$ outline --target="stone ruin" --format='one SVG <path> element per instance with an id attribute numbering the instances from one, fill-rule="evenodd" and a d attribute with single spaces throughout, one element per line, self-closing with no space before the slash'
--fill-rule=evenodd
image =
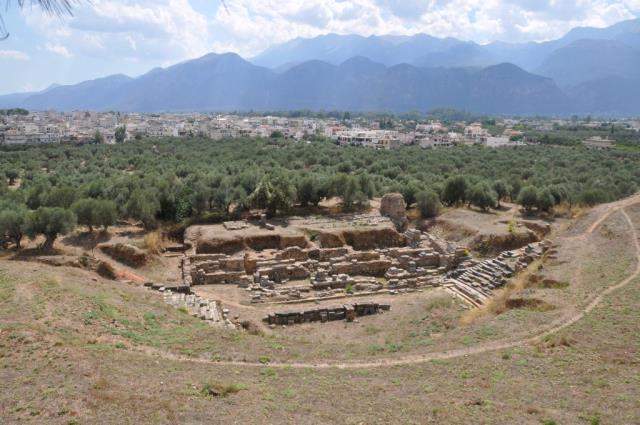
<path id="1" fill-rule="evenodd" d="M 228 311 L 222 308 L 219 301 L 211 301 L 194 294 L 174 293 L 169 290 L 164 292 L 164 296 L 165 302 L 177 308 L 184 308 L 192 315 L 208 322 L 213 325 L 235 328 L 235 326 L 227 317 Z"/>
<path id="2" fill-rule="evenodd" d="M 317 322 L 323 322 L 342 320 L 350 322 L 354 321 L 356 317 L 377 314 L 390 310 L 390 305 L 386 304 L 370 303 L 359 303 L 355 304 L 347 304 L 337 307 L 317 308 L 303 311 L 293 312 L 279 312 L 271 313 L 262 320 L 269 325 L 281 325 L 285 326 L 304 323 Z"/>
<path id="3" fill-rule="evenodd" d="M 244 288 L 249 292 L 252 303 L 306 300 L 345 296 L 352 294 L 365 294 L 387 291 L 393 294 L 414 288 L 439 285 L 438 277 L 467 259 L 466 251 L 435 237 L 416 230 L 409 230 L 402 235 L 408 246 L 358 251 L 348 247 L 326 248 L 292 246 L 265 254 L 246 253 L 232 255 L 222 254 L 191 254 L 185 257 L 183 267 L 185 279 L 190 285 L 231 284 Z M 386 289 L 381 279 L 386 279 L 389 284 Z"/>
<path id="4" fill-rule="evenodd" d="M 500 287 L 519 270 L 542 255 L 549 245 L 545 242 L 531 244 L 519 250 L 505 251 L 495 258 L 481 261 L 472 260 L 466 249 L 436 236 L 414 229 L 408 229 L 396 236 L 402 239 L 404 245 L 370 249 L 357 249 L 355 245 L 325 246 L 318 239 L 314 242 L 289 231 L 284 246 L 279 240 L 277 247 L 257 248 L 253 245 L 246 244 L 244 249 L 230 252 L 198 253 L 198 244 L 185 238 L 181 268 L 183 284 L 168 288 L 153 286 L 165 293 L 165 301 L 174 306 L 187 309 L 190 313 L 216 325 L 233 327 L 219 301 L 209 301 L 190 293 L 195 285 L 234 285 L 245 290 L 250 303 L 288 304 L 382 294 L 393 295 L 421 291 L 425 288 L 442 287 L 466 302 L 476 306 L 483 304 L 495 289 Z M 271 325 L 286 325 L 298 323 L 339 320 L 351 320 L 357 316 L 377 313 L 389 307 L 372 303 L 352 303 L 333 308 L 318 308 L 296 312 L 281 312 L 270 314 L 264 321 Z M 405 204 L 394 194 L 389 194 L 380 209 L 399 225 L 403 223 Z M 386 230 L 393 232 L 386 217 L 363 218 L 363 223 L 373 223 L 374 235 L 382 220 L 387 220 Z M 241 232 L 248 226 L 241 223 L 231 222 L 223 224 L 226 231 Z M 314 219 L 326 229 L 345 224 L 339 220 Z M 241 236 L 251 242 L 252 234 Z M 275 239 L 279 235 L 277 231 L 273 233 Z"/>
<path id="5" fill-rule="evenodd" d="M 406 216 L 406 208 L 407 206 L 403 196 L 399 193 L 388 193 L 383 196 L 381 200 L 380 211 L 380 215 L 390 218 L 399 232 L 403 232 L 407 230 L 408 226 L 408 220 Z"/>
<path id="6" fill-rule="evenodd" d="M 460 298 L 476 306 L 483 304 L 492 295 L 492 291 L 505 285 L 509 278 L 513 277 L 516 273 L 525 268 L 532 262 L 539 258 L 550 248 L 548 240 L 527 245 L 521 249 L 502 252 L 498 257 L 481 261 L 469 261 L 464 265 L 448 272 L 445 278 L 444 286 Z"/>
<path id="7" fill-rule="evenodd" d="M 190 287 L 185 285 L 165 286 L 157 283 L 147 282 L 143 285 L 150 289 L 161 292 L 166 303 L 176 308 L 182 308 L 194 316 L 199 318 L 214 326 L 222 326 L 232 328 L 236 326 L 228 319 L 228 310 L 221 307 L 220 301 L 212 301 L 191 293 Z"/>

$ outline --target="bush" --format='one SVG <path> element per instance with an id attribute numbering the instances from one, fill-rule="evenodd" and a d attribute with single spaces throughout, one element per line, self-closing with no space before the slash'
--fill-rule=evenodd
<path id="1" fill-rule="evenodd" d="M 151 254 L 158 255 L 165 251 L 165 242 L 164 238 L 160 232 L 156 231 L 147 234 L 144 238 L 143 244 L 145 249 Z"/>
<path id="2" fill-rule="evenodd" d="M 589 206 L 593 206 L 607 201 L 607 195 L 603 190 L 599 189 L 588 189 L 581 193 L 580 200 L 583 204 Z"/>
<path id="3" fill-rule="evenodd" d="M 417 193 L 416 198 L 417 206 L 423 218 L 430 218 L 435 217 L 439 215 L 441 210 L 441 205 L 440 200 L 437 194 L 434 191 L 429 190 L 423 191 Z"/>
<path id="4" fill-rule="evenodd" d="M 247 390 L 247 386 L 243 384 L 226 384 L 212 383 L 208 383 L 203 385 L 201 392 L 204 396 L 225 397 L 243 390 Z"/>

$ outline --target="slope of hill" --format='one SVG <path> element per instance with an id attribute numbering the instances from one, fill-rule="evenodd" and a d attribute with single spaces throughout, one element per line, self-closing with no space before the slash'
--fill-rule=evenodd
<path id="1" fill-rule="evenodd" d="M 441 39 L 424 34 L 419 34 L 412 36 L 369 36 L 329 34 L 312 38 L 297 38 L 292 41 L 273 46 L 250 60 L 255 64 L 272 68 L 276 68 L 288 63 L 298 63 L 311 60 L 319 60 L 336 65 L 355 56 L 363 56 L 386 65 L 392 65 L 402 63 L 411 63 L 425 54 L 444 51 L 463 42 L 452 38 Z"/>
<path id="2" fill-rule="evenodd" d="M 85 109 L 131 111 L 200 111 L 315 109 L 394 111 L 425 110 L 442 106 L 466 109 L 474 112 L 527 114 L 563 112 L 570 102 L 551 80 L 530 74 L 515 66 L 506 64 L 480 69 L 421 68 L 406 64 L 389 67 L 362 57 L 353 58 L 337 66 L 321 61 L 307 61 L 279 74 L 268 69 L 256 66 L 233 54 L 218 55 L 210 54 L 198 59 L 186 62 L 164 69 L 157 69 L 136 79 L 114 76 L 70 86 L 63 86 L 29 97 L 16 105 L 36 109 L 54 108 L 64 110 Z"/>
<path id="3" fill-rule="evenodd" d="M 161 111 L 222 110 L 244 109 L 248 106 L 257 109 L 265 108 L 265 97 L 269 93 L 262 90 L 275 73 L 270 70 L 252 65 L 237 55 L 229 53 L 220 55 L 211 54 L 164 69 L 159 69 L 135 79 L 119 90 L 103 105 L 102 109 L 111 109 L 127 111 Z"/>
<path id="4" fill-rule="evenodd" d="M 100 423 L 172 424 L 229 422 L 258 424 L 376 423 L 595 424 L 634 424 L 640 413 L 640 377 L 638 370 L 637 306 L 640 301 L 636 232 L 640 219 L 639 205 L 624 201 L 588 211 L 556 238 L 558 259 L 549 259 L 536 277 L 547 279 L 566 278 L 566 287 L 537 286 L 531 278 L 525 290 L 513 296 L 514 300 L 543 299 L 555 304 L 555 311 L 519 307 L 461 326 L 458 320 L 467 311 L 444 294 L 422 302 L 416 294 L 395 295 L 392 311 L 357 323 L 329 322 L 315 326 L 298 325 L 256 333 L 215 328 L 165 303 L 159 293 L 121 282 L 109 281 L 83 270 L 1 258 L 0 276 L 0 344 L 3 366 L 0 370 L 0 410 L 3 424 Z M 399 316 L 399 305 L 411 299 L 411 315 Z M 362 349 L 365 354 L 355 355 L 354 349 Z M 391 339 L 379 337 L 393 331 Z M 338 351 L 340 360 L 329 356 Z"/>
<path id="5" fill-rule="evenodd" d="M 487 51 L 484 47 L 472 42 L 467 43 L 461 43 L 442 51 L 432 52 L 425 55 L 413 61 L 416 66 L 433 67 L 457 67 L 480 66 L 486 66 L 498 63 L 491 53 Z"/>
<path id="6" fill-rule="evenodd" d="M 593 80 L 597 80 L 608 77 L 621 77 L 632 78 L 640 75 L 640 51 L 628 46 L 622 42 L 610 40 L 580 39 L 552 52 L 537 71 L 537 73 L 553 78 L 559 85 L 566 86 L 575 85 Z"/>
<path id="7" fill-rule="evenodd" d="M 66 110 L 77 109 L 96 110 L 105 109 L 104 105 L 109 104 L 112 95 L 133 79 L 124 75 L 114 75 L 84 82 L 75 85 L 59 86 L 35 94 L 24 99 L 20 105 L 28 109 L 37 109 L 44 110 L 49 109 Z"/>

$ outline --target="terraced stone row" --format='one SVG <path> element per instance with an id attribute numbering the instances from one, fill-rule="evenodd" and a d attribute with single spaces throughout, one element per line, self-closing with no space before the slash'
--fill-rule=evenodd
<path id="1" fill-rule="evenodd" d="M 217 326 L 224 326 L 232 328 L 236 326 L 227 318 L 227 311 L 221 308 L 219 301 L 211 301 L 194 294 L 175 293 L 168 289 L 164 293 L 164 301 L 173 307 L 186 309 L 192 315 L 206 321 L 212 325 Z"/>
<path id="2" fill-rule="evenodd" d="M 503 286 L 514 274 L 542 255 L 548 247 L 548 243 L 536 243 L 517 250 L 502 252 L 497 258 L 476 262 L 469 262 L 468 266 L 459 268 L 448 273 L 445 280 L 445 285 L 464 299 L 475 305 L 483 304 L 492 294 L 493 290 Z"/>

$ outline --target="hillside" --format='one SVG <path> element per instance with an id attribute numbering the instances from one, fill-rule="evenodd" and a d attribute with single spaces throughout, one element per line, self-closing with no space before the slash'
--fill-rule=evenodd
<path id="1" fill-rule="evenodd" d="M 443 296 L 422 299 L 420 294 L 408 305 L 411 316 L 402 316 L 400 308 L 360 323 L 320 323 L 321 333 L 308 324 L 295 331 L 292 327 L 252 333 L 213 327 L 164 303 L 160 294 L 129 283 L 105 280 L 81 269 L 1 258 L 0 280 L 0 352 L 4 367 L 0 369 L 0 414 L 5 424 L 42 423 L 219 423 L 231 420 L 240 423 L 416 423 L 450 424 L 471 422 L 491 424 L 590 423 L 635 423 L 640 414 L 636 306 L 640 300 L 638 269 L 638 232 L 640 213 L 637 196 L 609 205 L 603 205 L 551 233 L 557 252 L 517 296 L 547 300 L 554 309 L 514 308 L 496 315 L 482 314 L 463 326 L 459 320 L 468 312 L 458 304 Z M 72 247 L 60 245 L 59 249 L 70 251 Z"/>

